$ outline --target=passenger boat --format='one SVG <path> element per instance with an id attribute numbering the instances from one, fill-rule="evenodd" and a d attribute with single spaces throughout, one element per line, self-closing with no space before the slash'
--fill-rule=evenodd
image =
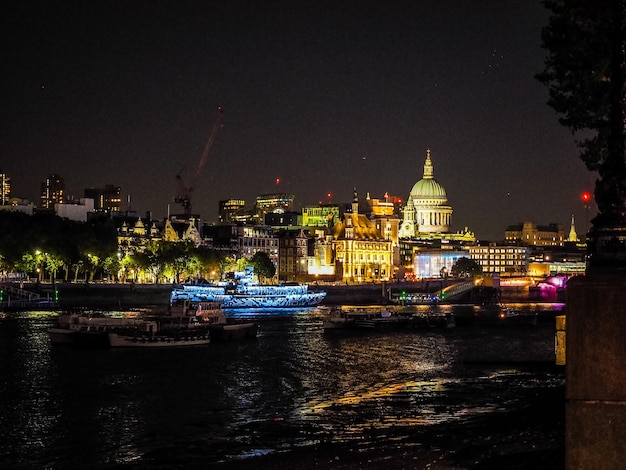
<path id="1" fill-rule="evenodd" d="M 108 336 L 110 332 L 133 331 L 145 329 L 148 330 L 155 325 L 141 319 L 115 318 L 94 315 L 86 313 L 72 313 L 59 316 L 56 326 L 48 328 L 47 332 L 52 344 L 59 344 L 74 345 L 88 347 L 103 347 L 108 346 Z"/>
<path id="2" fill-rule="evenodd" d="M 223 311 L 223 305 L 219 302 L 191 302 L 188 300 L 174 302 L 170 307 L 170 317 L 175 318 L 181 313 L 185 316 L 198 319 L 194 323 L 196 327 L 208 329 L 210 339 L 215 342 L 257 337 L 258 325 L 253 322 L 235 322 L 229 321 Z"/>
<path id="3" fill-rule="evenodd" d="M 246 271 L 235 278 L 235 282 L 229 283 L 215 283 L 202 282 L 181 284 L 175 287 L 171 294 L 171 302 L 182 300 L 188 300 L 194 302 L 218 302 L 226 309 L 238 308 L 242 309 L 253 308 L 259 309 L 313 307 L 319 305 L 326 296 L 326 291 L 310 291 L 308 285 L 296 283 L 285 283 L 278 285 L 262 285 L 252 282 L 252 271 Z"/>
<path id="4" fill-rule="evenodd" d="M 188 300 L 177 301 L 170 305 L 169 316 L 158 322 L 159 327 L 153 331 L 140 330 L 132 334 L 120 334 L 116 332 L 109 333 L 109 343 L 111 348 L 124 347 L 154 348 L 202 346 L 214 342 L 256 337 L 258 327 L 257 323 L 229 323 L 219 302 L 192 302 Z"/>
<path id="5" fill-rule="evenodd" d="M 111 348 L 129 347 L 138 348 L 151 348 L 182 347 L 205 346 L 210 343 L 210 338 L 207 332 L 189 332 L 186 335 L 181 333 L 153 334 L 142 334 L 138 335 L 128 334 L 125 335 L 112 332 L 108 334 L 108 341 Z"/>

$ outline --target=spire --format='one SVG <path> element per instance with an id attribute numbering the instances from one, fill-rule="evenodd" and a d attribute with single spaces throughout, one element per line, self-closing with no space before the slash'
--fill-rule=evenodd
<path id="1" fill-rule="evenodd" d="M 575 228 L 574 217 L 574 215 L 572 215 L 571 220 L 571 226 L 568 238 L 568 240 L 566 241 L 575 242 L 579 241 Z"/>
<path id="2" fill-rule="evenodd" d="M 426 161 L 424 165 L 424 169 L 423 178 L 426 179 L 432 179 L 433 177 L 434 172 L 430 154 L 432 154 L 431 153 L 430 149 L 427 149 L 427 154 Z"/>
<path id="3" fill-rule="evenodd" d="M 352 209 L 352 213 L 354 214 L 358 214 L 358 203 L 359 203 L 357 191 L 355 186 L 353 192 Z"/>

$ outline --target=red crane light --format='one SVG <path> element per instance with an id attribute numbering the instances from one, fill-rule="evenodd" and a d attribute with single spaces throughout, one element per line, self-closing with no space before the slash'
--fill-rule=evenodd
<path id="1" fill-rule="evenodd" d="M 582 201 L 586 203 L 590 202 L 591 198 L 591 194 L 588 192 L 583 192 L 581 196 Z"/>

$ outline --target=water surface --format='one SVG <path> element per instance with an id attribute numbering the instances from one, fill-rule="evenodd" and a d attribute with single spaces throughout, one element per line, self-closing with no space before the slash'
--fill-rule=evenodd
<path id="1" fill-rule="evenodd" d="M 0 393 L 3 399 L 0 411 L 0 459 L 7 468 L 107 468 L 136 462 L 160 468 L 180 468 L 191 462 L 213 462 L 279 451 L 326 441 L 353 442 L 361 446 L 415 427 L 445 422 L 460 422 L 482 413 L 512 409 L 519 406 L 525 392 L 536 387 L 562 387 L 565 378 L 549 361 L 554 357 L 554 322 L 545 320 L 533 327 L 505 328 L 463 327 L 375 334 L 322 334 L 322 309 L 256 314 L 235 311 L 230 315 L 254 320 L 261 324 L 257 340 L 210 345 L 204 348 L 152 350 L 81 350 L 51 346 L 45 330 L 56 321 L 56 312 L 31 312 L 4 314 L 0 317 Z M 547 310 L 551 306 L 532 306 Z"/>

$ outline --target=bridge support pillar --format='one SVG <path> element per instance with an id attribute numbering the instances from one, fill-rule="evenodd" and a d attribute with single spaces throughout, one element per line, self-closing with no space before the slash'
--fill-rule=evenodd
<path id="1" fill-rule="evenodd" d="M 567 306 L 566 310 L 567 328 L 566 363 L 566 470 L 580 469 L 611 470 L 621 469 L 626 461 L 626 314 L 624 308 L 624 294 L 626 290 L 626 272 L 590 274 L 572 279 L 567 284 Z"/>

